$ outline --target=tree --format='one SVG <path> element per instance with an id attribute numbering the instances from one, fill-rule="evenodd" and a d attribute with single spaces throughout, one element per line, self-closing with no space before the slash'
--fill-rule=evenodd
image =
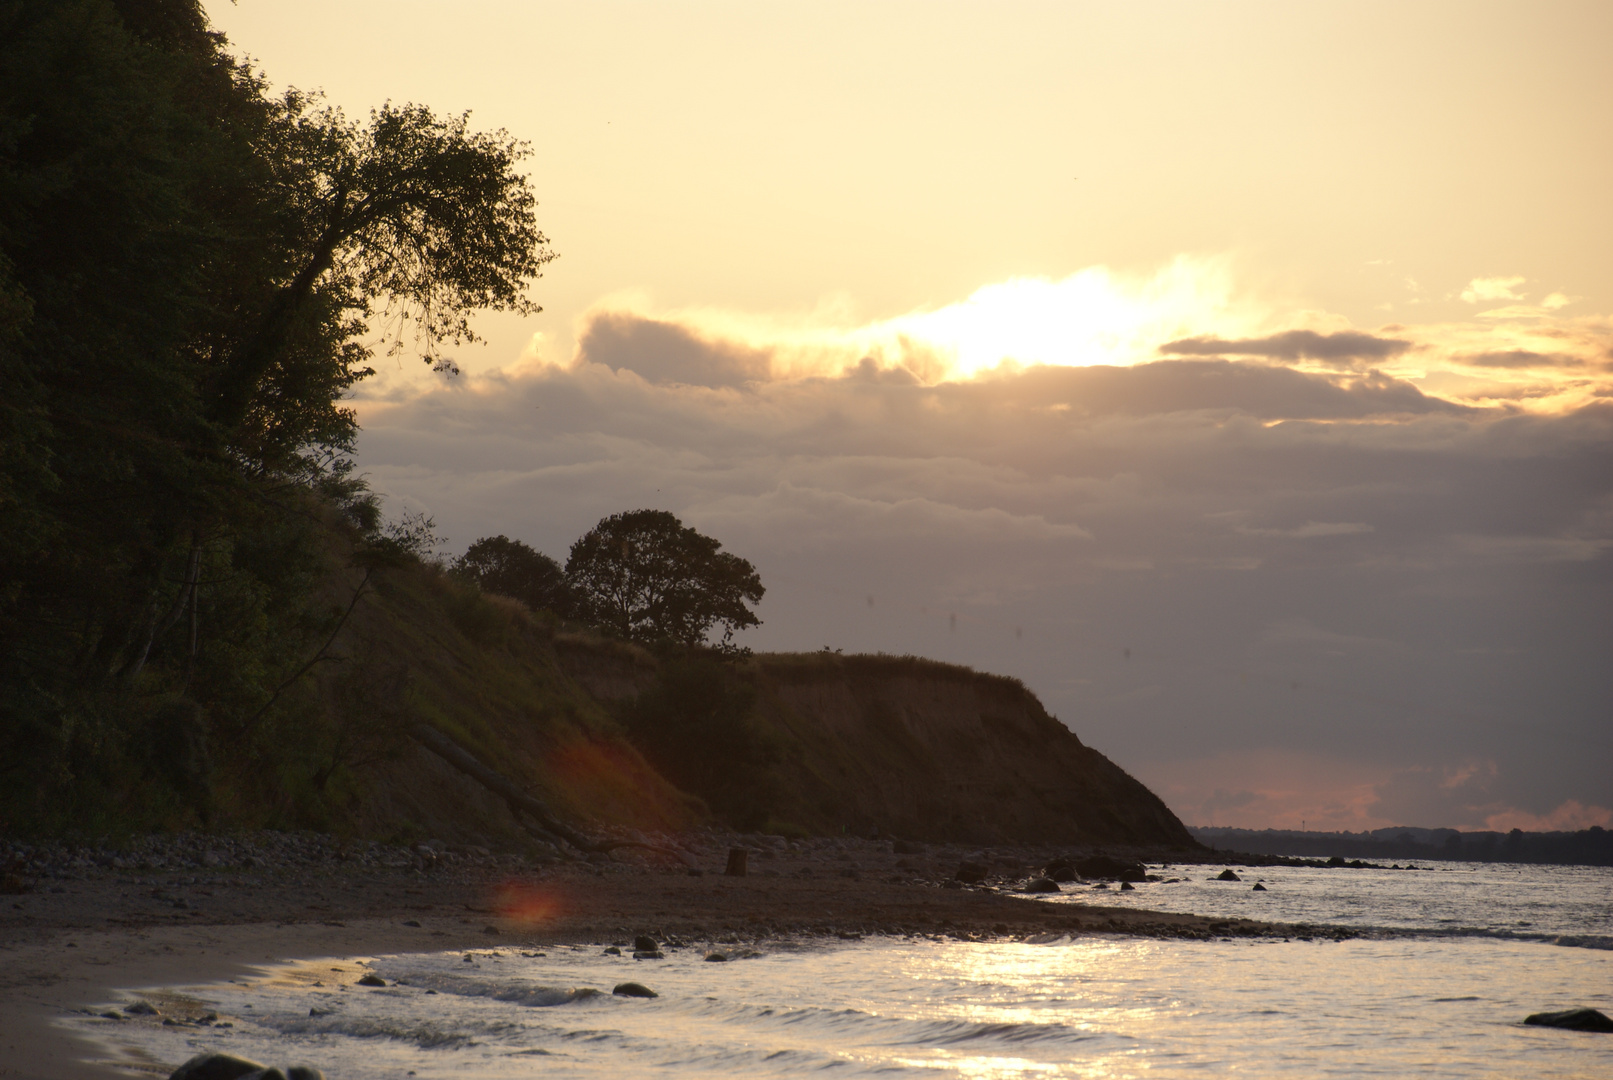
<path id="1" fill-rule="evenodd" d="M 571 546 L 565 576 L 581 617 L 620 637 L 640 641 L 670 640 L 693 646 L 704 641 L 715 627 L 722 626 L 722 644 L 729 644 L 735 631 L 761 624 L 748 606 L 759 602 L 765 591 L 753 566 L 744 559 L 720 550 L 722 544 L 689 528 L 670 512 L 646 509 L 608 516 Z"/>
<path id="2" fill-rule="evenodd" d="M 427 362 L 451 368 L 439 346 L 475 338 L 469 320 L 479 308 L 535 311 L 524 290 L 552 255 L 535 223 L 535 200 L 518 166 L 527 149 L 503 132 L 476 133 L 463 115 L 440 118 L 421 105 L 384 106 L 354 122 L 309 93 L 268 94 L 266 81 L 210 26 L 199 0 L 8 0 L 0 5 L 0 391 L 0 821 L 38 813 L 79 816 L 98 780 L 115 802 L 121 755 L 139 748 L 142 716 L 180 698 L 201 710 L 180 711 L 226 735 L 266 712 L 258 745 L 222 739 L 229 753 L 270 755 L 252 768 L 276 776 L 274 722 L 289 709 L 279 691 L 345 618 L 325 587 L 338 549 L 327 530 L 357 530 L 382 554 L 375 503 L 348 472 L 357 419 L 342 398 L 368 372 L 373 340 L 402 345 L 411 326 Z"/>
<path id="3" fill-rule="evenodd" d="M 264 133 L 267 181 L 287 250 L 272 292 L 261 299 L 233 347 L 220 352 L 210 405 L 214 419 L 230 427 L 248 419 L 265 380 L 294 344 L 300 323 L 355 314 L 363 322 L 377 299 L 399 346 L 404 323 L 413 321 L 427 361 L 441 369 L 455 366 L 435 351 L 440 343 L 477 340 L 467 316 L 477 309 L 513 310 L 527 315 L 541 310 L 525 296 L 525 287 L 554 256 L 534 219 L 535 198 L 516 166 L 530 151 L 503 132 L 479 133 L 468 129 L 468 114 L 440 119 L 422 105 L 381 106 L 364 126 L 349 121 L 339 109 L 321 106 L 317 96 L 291 91 L 276 103 Z"/>
<path id="4" fill-rule="evenodd" d="M 555 560 L 520 541 L 500 535 L 478 539 L 451 565 L 451 572 L 462 579 L 473 582 L 484 592 L 510 597 L 521 601 L 534 610 L 546 609 L 564 614 L 569 608 L 569 594 L 562 569 Z"/>

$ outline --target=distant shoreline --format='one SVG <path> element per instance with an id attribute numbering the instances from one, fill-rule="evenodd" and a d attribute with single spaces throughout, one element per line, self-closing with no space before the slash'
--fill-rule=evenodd
<path id="1" fill-rule="evenodd" d="M 1613 832 L 1598 826 L 1576 831 L 1540 832 L 1463 831 L 1402 826 L 1359 833 L 1201 826 L 1188 826 L 1188 830 L 1202 845 L 1243 853 L 1306 858 L 1337 857 L 1378 861 L 1413 860 L 1469 862 L 1494 862 L 1594 866 L 1613 866 Z"/>

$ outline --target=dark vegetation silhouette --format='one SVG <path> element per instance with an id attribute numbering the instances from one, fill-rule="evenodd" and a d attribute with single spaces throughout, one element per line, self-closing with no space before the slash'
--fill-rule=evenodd
<path id="1" fill-rule="evenodd" d="M 571 546 L 565 572 L 578 616 L 620 638 L 640 642 L 672 641 L 689 647 L 703 644 L 714 629 L 722 629 L 720 647 L 733 648 L 734 632 L 761 624 L 749 607 L 759 602 L 766 591 L 751 563 L 721 549 L 721 543 L 686 526 L 670 512 L 646 509 L 608 516 Z"/>
<path id="2" fill-rule="evenodd" d="M 309 673 L 344 662 L 345 694 L 357 706 L 399 680 L 395 671 L 329 645 L 385 569 L 415 561 L 432 546 L 429 521 L 388 526 L 349 461 L 357 426 L 344 394 L 370 372 L 371 340 L 392 351 L 411 344 L 436 368 L 453 370 L 444 347 L 475 339 L 468 319 L 477 309 L 536 310 L 524 291 L 552 255 L 536 223 L 534 198 L 518 167 L 527 150 L 503 132 L 475 132 L 465 116 L 440 117 L 421 105 L 385 105 L 356 121 L 307 92 L 271 93 L 265 77 L 233 53 L 194 0 L 20 0 L 0 10 L 0 513 L 0 828 L 132 827 L 214 813 L 209 776 L 270 789 L 327 785 L 342 765 L 386 750 L 371 732 L 330 730 L 305 687 Z"/>
<path id="3" fill-rule="evenodd" d="M 520 601 L 534 611 L 547 610 L 560 615 L 569 615 L 573 606 L 564 572 L 557 561 L 520 541 L 499 535 L 480 538 L 470 545 L 465 554 L 452 561 L 450 571 L 454 576 L 474 584 L 483 592 L 509 597 Z"/>

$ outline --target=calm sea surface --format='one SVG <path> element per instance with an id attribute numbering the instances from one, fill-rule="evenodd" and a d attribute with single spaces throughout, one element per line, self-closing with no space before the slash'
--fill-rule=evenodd
<path id="1" fill-rule="evenodd" d="M 993 1077 L 1613 1077 L 1613 1037 L 1526 1027 L 1518 1022 L 1530 1012 L 1581 1005 L 1613 1009 L 1613 870 L 1434 863 L 1428 871 L 1261 870 L 1236 883 L 1207 881 L 1220 867 L 1155 870 L 1180 881 L 1143 884 L 1128 894 L 1076 886 L 1049 903 L 1120 903 L 1158 909 L 1424 931 L 1416 936 L 1341 942 L 1160 941 L 1091 935 L 1026 943 L 957 943 L 915 938 L 814 945 L 768 944 L 755 957 L 705 963 L 703 947 L 668 950 L 664 961 L 607 956 L 595 945 L 330 959 L 282 966 L 237 983 L 133 991 L 112 1007 L 143 997 L 170 1011 L 211 1008 L 232 1028 L 167 1028 L 152 1020 L 75 1020 L 78 1030 L 102 1042 L 108 1058 L 157 1073 L 200 1051 L 221 1050 L 275 1063 L 307 1061 L 337 1080 L 363 1077 L 476 1078 L 653 1075 L 713 1076 L 890 1075 Z M 654 1000 L 611 996 L 611 987 L 631 979 L 659 992 Z M 370 990 L 352 984 L 368 969 L 394 985 Z"/>

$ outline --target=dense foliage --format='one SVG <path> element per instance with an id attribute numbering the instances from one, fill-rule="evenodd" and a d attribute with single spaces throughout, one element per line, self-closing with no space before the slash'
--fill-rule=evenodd
<path id="1" fill-rule="evenodd" d="M 765 591 L 756 570 L 747 560 L 721 550 L 721 543 L 684 525 L 667 511 L 641 510 L 608 516 L 571 546 L 565 572 L 579 616 L 621 638 L 646 642 L 671 641 L 690 646 L 704 644 L 714 628 L 722 628 L 721 644 L 730 646 L 735 631 L 761 624 L 748 605 L 758 604 Z"/>
<path id="2" fill-rule="evenodd" d="M 477 308 L 532 310 L 523 290 L 551 256 L 537 227 L 518 142 L 413 105 L 381 107 L 360 123 L 305 92 L 277 94 L 211 30 L 197 0 L 10 0 L 0 5 L 0 436 L 0 829 L 124 823 L 207 814 L 219 770 L 284 785 L 313 777 L 296 753 L 319 740 L 292 687 L 324 652 L 379 565 L 411 554 L 408 530 L 389 538 L 346 461 L 357 427 L 343 396 L 367 373 L 373 335 L 395 348 L 409 340 L 438 368 L 452 368 L 440 346 L 474 337 L 467 317 Z M 341 594 L 332 593 L 334 559 L 356 563 Z"/>
<path id="3" fill-rule="evenodd" d="M 451 571 L 455 576 L 475 584 L 481 591 L 520 600 L 533 611 L 548 610 L 565 616 L 570 608 L 570 596 L 561 567 L 555 560 L 520 541 L 500 535 L 477 539 L 464 554 L 453 561 Z"/>

